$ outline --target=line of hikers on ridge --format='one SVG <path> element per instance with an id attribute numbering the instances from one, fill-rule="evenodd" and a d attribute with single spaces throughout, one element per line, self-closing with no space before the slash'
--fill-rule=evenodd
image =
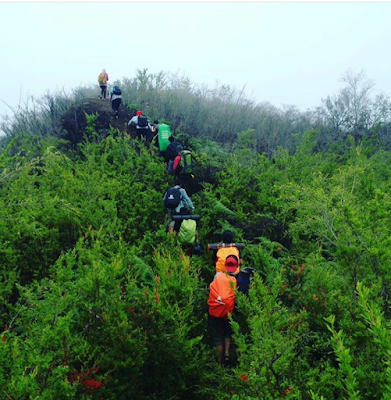
<path id="1" fill-rule="evenodd" d="M 199 241 L 196 221 L 200 220 L 200 215 L 194 215 L 195 207 L 183 186 L 194 177 L 192 153 L 184 148 L 172 135 L 169 125 L 155 120 L 152 124 L 140 109 L 132 119 L 128 122 L 128 126 L 135 130 L 137 139 L 144 139 L 146 143 L 155 142 L 164 161 L 169 174 L 174 176 L 174 185 L 167 190 L 163 198 L 163 204 L 167 211 L 169 221 L 167 227 L 168 234 L 176 235 L 179 243 L 188 256 L 201 254 L 202 250 Z M 225 231 L 222 236 L 222 243 L 208 244 L 208 249 L 213 251 L 211 263 L 215 268 L 215 276 L 209 287 L 208 310 L 208 325 L 211 336 L 212 345 L 217 348 L 217 360 L 220 365 L 231 366 L 231 355 L 230 357 L 232 332 L 230 316 L 236 320 L 235 300 L 236 290 L 247 295 L 254 272 L 252 268 L 242 268 L 242 262 L 240 250 L 244 248 L 244 243 L 234 243 L 234 234 L 230 231 Z M 121 100 L 121 89 L 117 86 L 113 86 L 110 91 L 110 100 L 112 108 L 117 119 Z M 98 80 L 101 90 L 100 98 L 105 99 L 109 77 L 104 68 L 99 75 Z"/>
<path id="2" fill-rule="evenodd" d="M 208 325 L 211 337 L 212 346 L 217 348 L 217 360 L 220 365 L 231 366 L 231 358 L 230 354 L 232 333 L 230 314 L 234 320 L 237 314 L 235 310 L 235 302 L 236 290 L 247 295 L 253 273 L 253 268 L 242 268 L 242 262 L 240 250 L 245 247 L 243 243 L 234 243 L 234 234 L 230 231 L 225 231 L 222 236 L 222 243 L 208 244 L 208 250 L 213 250 L 211 263 L 215 268 L 216 273 L 212 282 L 209 287 L 208 310 Z M 193 215 L 195 208 L 190 198 L 183 187 L 180 178 L 175 178 L 173 187 L 169 188 L 164 195 L 163 202 L 169 216 L 168 234 L 176 234 L 179 242 L 188 256 L 201 253 L 201 248 L 198 237 L 196 221 L 200 219 L 200 215 Z"/>
<path id="3" fill-rule="evenodd" d="M 111 89 L 109 95 L 109 99 L 116 118 L 118 119 L 119 109 L 122 102 L 122 96 L 121 98 L 122 92 L 118 86 L 114 85 Z M 109 78 L 109 76 L 105 69 L 102 69 L 101 73 L 98 76 L 98 82 L 100 89 L 100 94 L 99 99 L 106 99 L 107 95 L 107 89 Z"/>
<path id="4" fill-rule="evenodd" d="M 220 365 L 231 366 L 231 359 L 230 355 L 232 332 L 230 315 L 235 319 L 235 299 L 236 291 L 242 292 L 247 296 L 253 274 L 253 268 L 242 268 L 240 249 L 245 248 L 243 243 L 234 243 L 234 234 L 230 231 L 225 231 L 222 236 L 222 243 L 208 244 L 208 250 L 213 250 L 211 262 L 217 272 L 210 286 L 208 304 L 208 325 L 211 336 L 212 344 L 217 350 L 217 360 Z M 174 185 L 167 190 L 163 198 L 163 204 L 166 209 L 169 220 L 167 227 L 167 233 L 176 235 L 185 253 L 189 256 L 201 254 L 202 249 L 199 243 L 197 228 L 197 221 L 202 217 L 194 215 L 195 207 L 183 186 L 188 180 L 194 178 L 191 151 L 184 149 L 182 145 L 176 142 L 171 133 L 166 127 L 160 132 L 161 125 L 158 125 L 158 133 L 156 137 L 158 141 L 161 156 L 165 158 L 168 173 L 175 174 Z"/>

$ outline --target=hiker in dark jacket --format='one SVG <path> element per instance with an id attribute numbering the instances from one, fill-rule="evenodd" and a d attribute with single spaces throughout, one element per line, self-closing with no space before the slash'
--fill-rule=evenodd
<path id="1" fill-rule="evenodd" d="M 180 173 L 181 173 L 182 169 L 180 165 L 181 158 L 181 154 L 184 149 L 182 145 L 178 145 L 176 149 L 176 153 L 177 153 L 174 159 L 173 166 L 173 171 L 175 176 L 178 177 L 179 177 Z"/>
<path id="2" fill-rule="evenodd" d="M 110 100 L 112 108 L 115 114 L 115 117 L 118 118 L 118 114 L 120 106 L 122 101 L 121 96 L 122 93 L 119 87 L 117 86 L 113 86 L 110 92 Z"/>
<path id="3" fill-rule="evenodd" d="M 182 188 L 182 182 L 179 178 L 175 178 L 174 182 L 174 186 L 169 189 L 179 189 L 180 195 L 180 199 L 178 204 L 175 208 L 165 208 L 168 210 L 167 211 L 170 216 L 181 213 L 180 212 L 181 208 L 188 208 L 192 213 L 195 209 L 195 208 L 190 198 L 187 194 L 186 190 Z M 164 196 L 163 201 L 163 205 L 166 207 L 166 199 L 168 192 L 169 191 L 167 191 Z"/>
<path id="4" fill-rule="evenodd" d="M 181 144 L 177 142 L 173 136 L 169 136 L 171 137 L 169 139 L 170 143 L 166 150 L 165 156 L 165 160 L 167 167 L 167 169 L 168 173 L 172 174 L 174 173 L 173 168 L 174 160 L 177 155 L 178 155 L 177 151 L 177 147 Z"/>

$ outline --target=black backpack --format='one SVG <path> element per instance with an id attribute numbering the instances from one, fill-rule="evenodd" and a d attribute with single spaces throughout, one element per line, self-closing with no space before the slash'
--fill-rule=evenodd
<path id="1" fill-rule="evenodd" d="M 166 195 L 164 199 L 164 206 L 169 209 L 174 209 L 179 205 L 182 198 L 182 196 L 179 188 L 172 187 L 167 190 Z"/>
<path id="2" fill-rule="evenodd" d="M 114 86 L 113 89 L 113 94 L 117 95 L 121 95 L 122 93 L 121 89 L 117 86 Z"/>
<path id="3" fill-rule="evenodd" d="M 141 115 L 139 116 L 138 117 L 138 121 L 137 123 L 138 127 L 142 127 L 143 128 L 148 127 L 148 120 L 145 116 Z"/>

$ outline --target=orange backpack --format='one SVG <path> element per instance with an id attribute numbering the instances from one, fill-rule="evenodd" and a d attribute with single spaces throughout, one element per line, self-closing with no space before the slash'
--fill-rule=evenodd
<path id="1" fill-rule="evenodd" d="M 217 259 L 216 264 L 216 272 L 226 272 L 225 265 L 225 261 L 228 256 L 233 255 L 235 255 L 240 261 L 240 257 L 239 250 L 235 247 L 223 247 L 218 250 L 216 254 Z M 237 270 L 235 273 L 239 273 L 240 269 L 239 266 Z"/>
<path id="2" fill-rule="evenodd" d="M 235 302 L 235 298 L 236 280 L 235 278 L 224 273 L 218 273 L 213 281 L 210 285 L 210 290 L 208 302 L 209 308 L 209 314 L 214 317 L 218 318 L 222 318 L 226 319 L 229 313 L 233 313 Z"/>

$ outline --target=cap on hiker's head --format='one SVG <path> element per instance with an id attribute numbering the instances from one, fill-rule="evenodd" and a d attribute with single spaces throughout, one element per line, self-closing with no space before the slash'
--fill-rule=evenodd
<path id="1" fill-rule="evenodd" d="M 136 112 L 136 116 L 144 115 L 142 114 L 144 113 L 140 110 Z"/>
<path id="2" fill-rule="evenodd" d="M 176 149 L 177 153 L 179 153 L 183 151 L 184 150 L 182 145 L 178 145 Z"/>
<path id="3" fill-rule="evenodd" d="M 226 271 L 229 273 L 235 273 L 238 267 L 238 259 L 236 256 L 232 255 L 226 258 L 225 265 Z"/>
<path id="4" fill-rule="evenodd" d="M 102 73 L 106 73 L 106 71 L 103 67 L 102 72 Z"/>

